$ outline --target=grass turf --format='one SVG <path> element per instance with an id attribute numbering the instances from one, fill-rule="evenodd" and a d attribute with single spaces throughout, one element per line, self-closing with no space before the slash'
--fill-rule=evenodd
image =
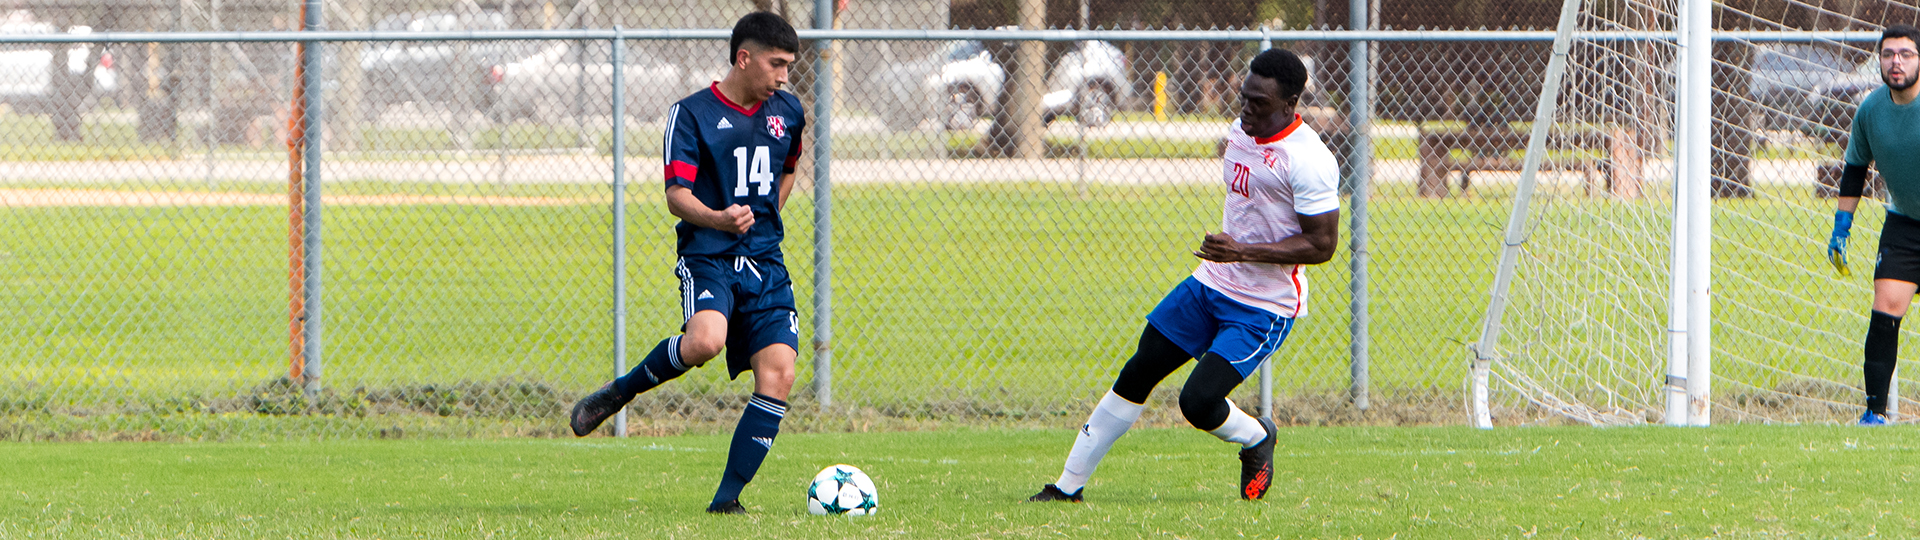
<path id="1" fill-rule="evenodd" d="M 1001 418 L 1047 416 L 1060 425 L 1079 421 L 1080 403 L 1117 372 L 1154 301 L 1192 269 L 1191 245 L 1220 219 L 1215 186 L 1091 186 L 1084 196 L 1067 184 L 857 184 L 835 190 L 835 390 L 839 403 L 924 410 L 974 410 Z M 0 214 L 0 305 L 24 316 L 11 319 L 0 355 L 18 361 L 0 379 L 9 388 L 0 410 L 191 411 L 196 400 L 241 394 L 286 373 L 285 210 L 273 207 L 66 207 L 17 207 Z M 610 252 L 604 188 L 572 185 L 437 188 L 412 184 L 346 183 L 329 186 L 328 194 L 469 194 L 556 197 L 590 202 L 571 206 L 337 206 L 326 210 L 328 385 L 344 391 L 476 381 L 534 381 L 558 389 L 560 402 L 596 385 L 609 373 Z M 1454 199 L 1420 199 L 1408 185 L 1383 185 L 1375 194 L 1371 223 L 1372 379 L 1376 399 L 1436 410 L 1456 405 L 1465 344 L 1474 339 L 1509 202 L 1496 185 Z M 1838 356 L 1858 346 L 1832 281 L 1814 280 L 1823 216 L 1805 209 L 1804 193 L 1779 191 L 1719 204 L 1729 280 L 1716 291 L 1733 309 L 1715 312 L 1724 325 L 1777 333 L 1776 320 L 1793 322 L 1784 335 L 1727 333 L 1715 341 L 1744 385 L 1768 390 L 1809 372 L 1828 381 L 1851 381 L 1858 367 Z M 1590 328 L 1659 337 L 1665 248 L 1645 231 L 1662 231 L 1663 203 L 1585 199 L 1578 213 L 1555 219 L 1566 232 L 1536 231 L 1534 251 L 1608 244 L 1619 255 L 1592 265 L 1593 275 L 1555 278 L 1603 293 L 1572 299 L 1583 312 L 1637 314 Z M 1338 393 L 1347 381 L 1347 239 L 1333 261 L 1307 270 L 1316 290 L 1313 311 L 1275 358 L 1280 391 Z M 629 363 L 678 325 L 670 224 L 655 191 L 635 188 L 631 207 Z M 804 326 L 811 324 L 811 205 L 798 195 L 787 210 L 788 259 Z M 707 369 L 675 382 L 677 392 L 737 396 L 745 384 Z M 1659 346 L 1632 351 L 1657 367 Z M 460 417 L 474 411 L 436 405 L 426 409 Z M 1569 308 L 1527 299 L 1517 309 Z M 812 372 L 803 366 L 799 387 L 806 388 Z M 1860 261 L 1872 243 L 1855 241 Z"/>
<path id="2" fill-rule="evenodd" d="M 1910 430 L 1746 425 L 1703 429 L 1528 428 L 1481 431 L 1464 428 L 1298 428 L 1281 430 L 1275 486 L 1263 503 L 1236 501 L 1237 464 L 1228 445 L 1189 429 L 1142 429 L 1128 434 L 1104 461 L 1083 505 L 1019 503 L 1055 476 L 1074 434 L 1071 430 L 791 434 L 783 437 L 746 495 L 750 516 L 709 516 L 703 512 L 725 458 L 726 436 L 564 440 L 418 440 L 245 444 L 73 443 L 0 445 L 10 473 L 0 476 L 0 538 L 479 538 L 484 537 L 647 538 L 1443 538 L 1910 537 L 1920 533 L 1909 491 L 1920 471 Z M 880 485 L 881 513 L 857 519 L 810 516 L 802 508 L 804 485 L 818 469 L 841 461 L 863 467 Z"/>
<path id="3" fill-rule="evenodd" d="M 958 377 L 946 383 L 960 394 L 990 391 L 1047 396 L 1063 382 L 1109 377 L 1139 331 L 1141 316 L 1194 265 L 1185 250 L 1217 219 L 1217 194 L 1208 186 L 1096 188 L 1082 199 L 1068 186 L 1021 184 L 980 186 L 854 186 L 837 191 L 836 266 L 839 380 L 874 397 L 925 393 L 884 383 L 936 358 L 961 374 L 1026 374 L 1022 377 Z M 276 375 L 285 355 L 285 210 L 271 207 L 141 208 L 52 207 L 15 209 L 0 216 L 0 233 L 14 249 L 0 264 L 12 278 L 0 286 L 0 299 L 36 315 L 19 322 L 21 339 L 0 343 L 0 353 L 25 360 L 12 379 L 50 385 L 113 380 L 136 392 L 257 384 Z M 329 378 L 342 385 L 432 381 L 449 365 L 471 381 L 522 376 L 590 382 L 606 370 L 604 312 L 610 310 L 606 212 L 603 207 L 345 206 L 327 209 Z M 638 193 L 630 252 L 630 350 L 640 355 L 677 322 L 670 224 L 653 193 Z M 1496 221 L 1502 203 L 1478 200 L 1457 205 L 1421 203 L 1376 228 L 1378 242 L 1426 251 L 1444 246 L 1397 239 L 1437 220 Z M 788 262 L 805 319 L 811 316 L 810 204 L 797 196 L 788 210 Z M 1342 324 L 1301 325 L 1288 349 L 1318 375 L 1341 373 Z M 1458 265 L 1461 271 L 1491 266 L 1483 248 L 1479 257 L 1409 258 Z M 1340 291 L 1338 261 L 1311 270 L 1325 290 Z M 1410 295 L 1419 313 L 1441 311 L 1433 302 L 1469 301 L 1472 297 Z M 338 185 L 329 194 L 398 192 L 385 185 Z M 545 195 L 592 197 L 580 187 L 556 186 Z M 1387 281 L 1378 298 L 1398 303 L 1404 293 Z M 711 377 L 690 379 L 708 388 L 725 382 Z M 1337 300 L 1319 309 L 1338 315 Z"/>

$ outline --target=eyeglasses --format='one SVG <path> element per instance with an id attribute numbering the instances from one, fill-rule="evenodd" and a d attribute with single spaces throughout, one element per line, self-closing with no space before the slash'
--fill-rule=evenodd
<path id="1" fill-rule="evenodd" d="M 1881 51 L 1880 56 L 1883 60 L 1901 59 L 1899 60 L 1914 60 L 1916 57 L 1920 57 L 1920 53 L 1910 49 L 1904 50 L 1894 50 L 1890 49 Z"/>

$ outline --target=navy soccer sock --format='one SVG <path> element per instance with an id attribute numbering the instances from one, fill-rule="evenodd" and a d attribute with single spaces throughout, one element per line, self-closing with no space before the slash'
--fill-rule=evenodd
<path id="1" fill-rule="evenodd" d="M 769 452 L 778 433 L 780 423 L 788 407 L 785 401 L 754 393 L 733 435 L 726 467 L 720 484 L 713 501 L 714 505 L 737 499 L 744 488 L 754 477 Z"/>
<path id="2" fill-rule="evenodd" d="M 617 389 L 630 396 L 646 392 L 669 380 L 676 378 L 686 372 L 689 368 L 681 362 L 679 347 L 681 336 L 675 336 L 661 341 L 630 373 L 615 380 L 614 384 Z"/>
<path id="3" fill-rule="evenodd" d="M 1864 370 L 1864 388 L 1866 392 L 1868 408 L 1877 414 L 1886 414 L 1890 383 L 1897 360 L 1898 336 L 1902 318 L 1874 310 L 1871 314 L 1865 349 Z"/>

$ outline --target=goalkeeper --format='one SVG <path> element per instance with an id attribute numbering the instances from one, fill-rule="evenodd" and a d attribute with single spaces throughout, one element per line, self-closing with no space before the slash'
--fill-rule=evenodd
<path id="1" fill-rule="evenodd" d="M 1870 93 L 1860 105 L 1854 117 L 1839 189 L 1838 206 L 1828 251 L 1830 261 L 1843 276 L 1848 273 L 1845 257 L 1853 214 L 1862 195 L 1870 164 L 1876 164 L 1887 186 L 1886 216 L 1873 277 L 1874 300 L 1864 347 L 1864 385 L 1867 408 L 1858 421 L 1860 425 L 1886 425 L 1890 383 L 1896 364 L 1899 328 L 1920 284 L 1920 221 L 1906 215 L 1907 211 L 1920 211 L 1920 106 L 1914 103 L 1920 92 L 1915 85 L 1920 69 L 1920 28 L 1904 25 L 1886 27 L 1876 49 L 1885 86 Z"/>

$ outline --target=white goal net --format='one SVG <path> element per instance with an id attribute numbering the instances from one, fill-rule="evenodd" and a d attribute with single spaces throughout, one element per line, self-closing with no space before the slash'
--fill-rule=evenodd
<path id="1" fill-rule="evenodd" d="M 1473 390 L 1493 424 L 1571 421 L 1600 425 L 1715 422 L 1838 422 L 1859 415 L 1864 398 L 1859 367 L 1869 303 L 1871 272 L 1883 211 L 1877 202 L 1862 203 L 1848 258 L 1854 263 L 1852 276 L 1840 277 L 1824 260 L 1840 158 L 1859 97 L 1880 85 L 1877 60 L 1869 52 L 1882 25 L 1913 21 L 1920 11 L 1913 6 L 1879 2 L 1713 2 L 1708 76 L 1710 125 L 1695 146 L 1685 143 L 1680 104 L 1687 85 L 1683 26 L 1688 0 L 1586 0 L 1563 22 L 1565 55 L 1552 106 L 1539 109 L 1552 117 L 1533 133 L 1538 171 L 1516 182 L 1518 219 L 1507 229 L 1510 259 L 1504 281 L 1497 281 L 1481 342 L 1473 346 L 1487 384 Z M 1689 206 L 1683 179 L 1688 158 L 1712 175 L 1695 193 L 1711 193 L 1706 202 Z M 1688 364 L 1693 371 L 1691 422 L 1675 417 L 1688 407 L 1669 407 L 1669 396 L 1687 397 Z M 1692 241 L 1686 215 L 1706 215 L 1709 230 Z M 1705 311 L 1689 311 L 1688 298 L 1710 298 Z M 1689 280 L 1685 261 L 1708 265 Z M 1709 294 L 1692 293 L 1710 276 Z"/>

